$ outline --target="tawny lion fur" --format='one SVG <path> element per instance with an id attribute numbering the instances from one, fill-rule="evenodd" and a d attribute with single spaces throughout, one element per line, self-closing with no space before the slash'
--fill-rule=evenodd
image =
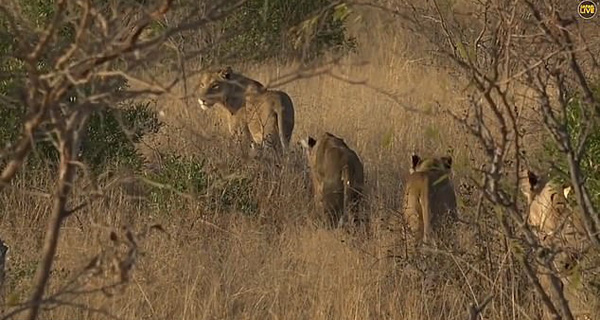
<path id="1" fill-rule="evenodd" d="M 456 197 L 453 184 L 450 179 L 452 160 L 450 156 L 435 158 L 423 159 L 414 153 L 411 157 L 411 166 L 410 173 L 406 181 L 404 197 L 404 217 L 413 236 L 416 244 L 423 242 L 426 243 L 430 241 L 441 219 L 448 217 L 453 217 L 456 213 Z"/>
<path id="2" fill-rule="evenodd" d="M 519 183 L 521 191 L 525 196 L 527 200 L 527 223 L 531 226 L 535 227 L 541 236 L 542 240 L 546 239 L 559 237 L 571 244 L 576 240 L 576 236 L 581 234 L 584 230 L 580 220 L 577 215 L 573 215 L 568 205 L 567 198 L 571 188 L 570 186 L 564 186 L 554 181 L 542 178 L 526 168 L 519 173 Z"/>
<path id="3" fill-rule="evenodd" d="M 305 150 L 311 175 L 315 202 L 318 208 L 326 213 L 332 226 L 342 226 L 346 220 L 350 220 L 350 212 L 354 212 L 361 201 L 364 181 L 363 165 L 357 154 L 340 138 L 328 132 L 317 139 L 310 137 L 300 142 Z"/>
<path id="4" fill-rule="evenodd" d="M 574 213 L 567 200 L 571 187 L 540 177 L 526 168 L 519 173 L 519 181 L 520 189 L 527 199 L 526 221 L 534 230 L 542 244 L 551 247 L 556 247 L 560 250 L 553 260 L 554 269 L 559 272 L 560 286 L 576 319 L 589 319 L 585 317 L 589 311 L 588 306 L 583 300 L 581 295 L 583 292 L 569 284 L 571 280 L 568 272 L 577 264 L 581 255 L 582 245 L 586 240 L 585 230 L 579 216 Z M 557 298 L 556 294 L 552 288 L 551 276 L 544 272 L 540 277 L 541 284 L 551 297 L 554 302 Z M 545 310 L 546 316 L 550 318 L 549 311 Z"/>
<path id="5" fill-rule="evenodd" d="M 207 110 L 217 104 L 223 106 L 228 112 L 229 131 L 236 139 L 262 146 L 268 145 L 284 152 L 288 150 L 294 126 L 294 109 L 292 99 L 283 91 L 266 89 L 260 82 L 234 72 L 230 67 L 215 71 L 206 71 L 200 75 L 198 103 L 203 110 Z"/>

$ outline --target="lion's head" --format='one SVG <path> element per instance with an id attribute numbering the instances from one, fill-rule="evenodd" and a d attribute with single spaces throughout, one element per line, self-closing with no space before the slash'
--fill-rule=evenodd
<path id="1" fill-rule="evenodd" d="M 416 240 L 415 244 L 429 241 L 431 236 L 435 234 L 441 226 L 440 222 L 455 217 L 457 207 L 456 196 L 453 185 L 450 179 L 452 168 L 452 158 L 448 156 L 426 158 L 422 158 L 416 154 L 411 154 L 411 162 L 410 173 L 405 183 L 404 206 L 404 217 Z M 448 226 L 444 224 L 444 229 Z"/>
<path id="2" fill-rule="evenodd" d="M 264 91 L 264 86 L 257 81 L 246 77 L 240 74 L 235 73 L 230 66 L 216 70 L 209 70 L 202 73 L 199 78 L 199 87 L 198 102 L 203 110 L 208 110 L 216 104 L 221 104 L 228 108 L 237 108 L 241 104 L 247 93 L 258 93 Z"/>
<path id="3" fill-rule="evenodd" d="M 351 149 L 342 139 L 328 132 L 326 132 L 317 139 L 310 136 L 300 142 L 305 151 L 310 172 L 312 177 L 314 198 L 320 207 L 329 213 L 330 223 L 335 224 L 342 221 L 344 217 L 343 212 L 346 206 L 351 206 L 360 202 L 362 192 L 364 183 L 364 168 L 362 163 L 356 152 Z M 346 195 L 348 199 L 344 199 Z"/>
<path id="4" fill-rule="evenodd" d="M 529 224 L 536 227 L 545 234 L 551 234 L 555 232 L 561 223 L 561 220 L 565 218 L 568 207 L 567 197 L 572 187 L 566 185 L 562 185 L 554 181 L 540 177 L 530 170 L 526 169 L 521 171 L 519 175 L 521 192 L 525 195 L 529 207 L 528 218 Z"/>
<path id="5" fill-rule="evenodd" d="M 409 171 L 411 174 L 415 172 L 424 172 L 437 171 L 450 172 L 452 165 L 452 159 L 450 156 L 446 156 L 430 158 L 422 158 L 416 154 L 411 154 L 411 167 Z"/>

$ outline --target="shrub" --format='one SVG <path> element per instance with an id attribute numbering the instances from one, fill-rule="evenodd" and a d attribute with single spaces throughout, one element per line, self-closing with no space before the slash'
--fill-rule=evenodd
<path id="1" fill-rule="evenodd" d="M 227 35 L 219 41 L 218 36 L 211 40 L 218 41 L 208 52 L 207 63 L 213 63 L 264 62 L 272 58 L 287 58 L 302 57 L 306 62 L 315 59 L 327 52 L 345 53 L 356 49 L 356 39 L 348 36 L 345 24 L 350 11 L 345 4 L 334 6 L 331 0 L 299 0 L 295 1 L 281 0 L 249 0 L 222 21 L 217 24 L 217 33 Z"/>
<path id="2" fill-rule="evenodd" d="M 155 113 L 149 109 L 149 103 L 138 103 L 122 108 L 109 108 L 93 114 L 88 123 L 87 138 L 83 141 L 81 156 L 83 162 L 89 165 L 94 173 L 98 173 L 111 167 L 126 166 L 137 171 L 141 169 L 143 162 L 135 147 L 135 143 L 139 142 L 143 135 L 149 133 L 156 133 L 162 124 L 158 119 Z"/>
<path id="3" fill-rule="evenodd" d="M 150 111 L 148 104 L 124 102 L 117 108 L 111 108 L 105 103 L 97 106 L 89 121 L 81 152 L 82 161 L 90 166 L 93 172 L 97 173 L 105 169 L 110 165 L 127 165 L 133 168 L 140 168 L 141 158 L 136 154 L 134 145 L 145 133 L 157 130 L 160 124 L 155 114 Z M 20 34 L 6 21 L 6 17 L 0 13 L 0 74 L 11 75 L 6 77 L 0 77 L 0 114 L 0 132 L 1 150 L 18 140 L 22 133 L 22 125 L 27 109 L 21 93 L 25 85 L 26 74 L 22 63 L 13 53 L 19 39 L 38 36 L 33 34 Z M 33 154 L 28 157 L 27 166 L 31 169 L 52 166 L 58 159 L 57 151 L 52 142 L 53 138 L 42 125 L 34 135 L 35 148 Z M 55 6 L 51 2 L 35 0 L 20 0 L 16 2 L 22 10 L 23 23 L 27 23 L 37 27 L 47 24 L 52 17 Z M 79 98 L 94 94 L 94 88 L 99 86 L 100 90 L 118 93 L 127 85 L 125 79 L 112 79 L 107 83 L 98 83 L 79 86 L 67 95 L 64 103 L 67 107 Z M 73 36 L 72 25 L 65 24 L 59 29 L 57 43 L 59 47 L 69 45 Z M 37 67 L 42 71 L 47 68 L 48 57 L 41 57 Z M 0 156 L 0 166 L 7 160 Z M 61 52 L 60 48 L 56 48 L 56 52 Z"/>
<path id="4" fill-rule="evenodd" d="M 211 204 L 212 209 L 218 206 L 225 209 L 233 209 L 247 215 L 251 216 L 256 214 L 258 210 L 258 204 L 255 198 L 255 194 L 253 192 L 252 181 L 249 177 L 241 176 L 237 176 L 230 179 L 227 179 L 225 184 L 220 188 L 217 189 L 215 195 L 219 195 L 221 197 L 213 197 L 213 201 Z"/>
<path id="5" fill-rule="evenodd" d="M 142 157 L 136 152 L 135 143 L 139 141 L 143 135 L 152 132 L 157 132 L 161 125 L 156 115 L 149 107 L 149 103 L 139 103 L 119 108 L 108 108 L 97 110 L 89 120 L 86 136 L 81 146 L 81 161 L 89 166 L 92 173 L 97 174 L 112 167 L 123 165 L 135 170 L 141 169 Z M 0 141 L 14 142 L 21 134 L 24 111 L 22 107 L 15 108 L 0 108 Z M 35 135 L 35 152 L 27 159 L 27 166 L 32 170 L 55 165 L 58 159 L 58 154 L 51 141 L 44 135 Z M 0 159 L 0 164 L 4 163 L 5 159 Z"/>
<path id="6" fill-rule="evenodd" d="M 581 170 L 585 180 L 584 182 L 590 194 L 591 199 L 596 209 L 600 209 L 600 124 L 596 116 L 596 121 L 585 125 L 592 125 L 591 133 L 588 137 L 580 162 Z M 566 127 L 571 139 L 571 143 L 574 147 L 578 145 L 582 134 L 581 129 L 587 119 L 594 119 L 594 116 L 587 113 L 592 112 L 591 106 L 586 106 L 582 99 L 581 94 L 575 93 L 571 97 L 567 97 L 569 101 L 566 114 Z M 569 168 L 566 159 L 558 149 L 555 143 L 552 141 L 545 144 L 548 154 L 556 165 L 552 173 L 563 181 L 570 179 L 559 173 L 569 172 Z M 600 83 L 593 88 L 596 101 L 600 100 Z"/>
<path id="7" fill-rule="evenodd" d="M 194 157 L 184 157 L 172 154 L 161 154 L 161 169 L 157 172 L 147 174 L 147 178 L 153 182 L 148 199 L 154 211 L 170 213 L 174 210 L 185 208 L 185 202 L 180 194 L 191 195 L 202 202 L 206 209 L 213 211 L 238 211 L 247 215 L 253 215 L 258 211 L 258 205 L 254 196 L 251 179 L 244 175 L 233 174 L 227 177 L 223 177 L 205 170 L 205 161 Z"/>
<path id="8" fill-rule="evenodd" d="M 183 193 L 197 195 L 207 190 L 208 186 L 208 177 L 204 170 L 204 161 L 193 157 L 185 158 L 181 156 L 170 154 L 161 154 L 161 167 L 159 171 L 154 173 L 150 172 L 146 174 L 147 178 L 154 182 L 149 193 L 148 199 L 153 210 L 160 212 L 169 212 L 176 209 L 185 207 L 179 194 Z"/>

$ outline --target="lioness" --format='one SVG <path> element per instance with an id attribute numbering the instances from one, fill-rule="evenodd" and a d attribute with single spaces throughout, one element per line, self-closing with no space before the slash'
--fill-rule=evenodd
<path id="1" fill-rule="evenodd" d="M 585 293 L 570 285 L 566 286 L 571 280 L 568 274 L 578 262 L 581 257 L 582 244 L 585 240 L 585 230 L 580 219 L 569 206 L 567 198 L 571 190 L 570 186 L 562 185 L 552 180 L 542 178 L 526 168 L 519 173 L 519 180 L 520 190 L 526 196 L 528 209 L 526 222 L 535 229 L 537 236 L 544 245 L 561 249 L 553 259 L 553 266 L 559 274 L 560 284 L 571 309 L 576 319 L 585 319 L 588 307 L 584 301 Z M 551 276 L 544 271 L 540 275 L 541 284 L 554 302 L 558 301 L 556 294 L 552 288 Z M 551 317 L 546 309 L 546 317 Z"/>
<path id="2" fill-rule="evenodd" d="M 362 198 L 364 179 L 362 162 L 356 153 L 348 147 L 344 140 L 326 131 L 317 141 L 312 137 L 302 140 L 301 144 L 306 153 L 313 186 L 314 198 L 317 207 L 325 213 L 329 219 L 330 226 L 336 226 L 340 227 L 345 224 L 345 219 L 350 220 L 350 212 L 356 210 Z"/>
<path id="3" fill-rule="evenodd" d="M 267 89 L 259 82 L 234 72 L 230 66 L 220 70 L 203 72 L 200 76 L 198 103 L 203 110 L 208 110 L 216 104 L 221 104 L 229 113 L 229 131 L 237 139 L 263 146 L 270 146 L 286 153 L 288 149 L 294 126 L 294 111 L 292 99 L 283 91 Z"/>
<path id="4" fill-rule="evenodd" d="M 437 225 L 442 218 L 453 217 L 457 206 L 454 188 L 449 176 L 451 172 L 452 158 L 447 156 L 437 158 L 423 159 L 415 153 L 411 157 L 411 164 L 410 173 L 407 179 L 404 196 L 404 218 L 414 236 L 415 244 L 429 242 Z"/>
<path id="5" fill-rule="evenodd" d="M 563 240 L 570 242 L 574 241 L 577 234 L 583 231 L 581 223 L 577 216 L 571 214 L 567 201 L 568 194 L 570 193 L 571 187 L 561 185 L 554 181 L 546 179 L 543 179 L 530 170 L 526 169 L 520 172 L 519 176 L 519 180 L 520 189 L 527 199 L 528 212 L 527 213 L 527 223 L 537 229 L 542 240 L 549 240 L 549 237 L 559 236 Z"/>

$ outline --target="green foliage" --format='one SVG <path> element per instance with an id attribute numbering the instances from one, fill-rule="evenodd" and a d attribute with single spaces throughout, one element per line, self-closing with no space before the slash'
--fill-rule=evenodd
<path id="1" fill-rule="evenodd" d="M 600 124 L 597 118 L 595 123 L 590 123 L 593 127 L 591 135 L 587 138 L 587 142 L 584 153 L 581 159 L 581 168 L 585 177 L 587 177 L 586 184 L 591 193 L 591 197 L 595 202 L 596 207 L 599 208 L 600 194 Z M 582 139 L 580 135 L 584 121 L 583 121 L 587 115 L 581 113 L 582 107 L 586 108 L 578 95 L 572 99 L 567 115 L 567 125 L 574 144 Z M 597 101 L 600 100 L 600 86 L 595 89 L 595 94 Z"/>
<path id="2" fill-rule="evenodd" d="M 22 127 L 22 120 L 25 114 L 25 110 L 19 106 L 12 107 L 14 106 L 0 106 L 0 140 L 2 144 L 0 148 L 5 148 L 9 144 L 17 140 L 21 133 Z M 0 89 L 4 88 L 0 83 Z"/>
<path id="3" fill-rule="evenodd" d="M 244 214 L 249 215 L 253 215 L 257 213 L 258 209 L 258 205 L 254 197 L 253 190 L 250 178 L 242 176 L 237 176 L 226 180 L 226 183 L 219 189 L 217 194 L 221 196 L 217 198 L 211 204 L 212 209 L 220 207 L 222 208 L 238 210 Z"/>
<path id="4" fill-rule="evenodd" d="M 235 175 L 227 177 L 219 177 L 206 171 L 204 161 L 194 157 L 186 157 L 170 154 L 163 154 L 161 158 L 161 169 L 154 173 L 147 173 L 147 178 L 153 183 L 148 197 L 152 209 L 158 212 L 171 212 L 185 207 L 184 198 L 180 195 L 185 194 L 200 198 L 206 199 L 205 205 L 208 210 L 215 211 L 238 211 L 244 214 L 251 215 L 257 212 L 258 206 L 254 197 L 251 181 L 248 177 Z"/>
<path id="5" fill-rule="evenodd" d="M 0 106 L 0 140 L 2 144 L 0 148 L 1 151 L 8 151 L 9 155 L 12 149 L 13 144 L 17 142 L 21 136 L 23 131 L 23 122 L 25 115 L 25 108 L 21 105 L 15 105 L 11 106 Z M 27 159 L 27 167 L 32 170 L 48 167 L 49 162 L 56 163 L 58 159 L 58 154 L 51 140 L 45 135 L 36 134 L 33 135 L 35 143 L 32 152 Z M 0 155 L 0 168 L 5 165 L 7 159 Z"/>
<path id="6" fill-rule="evenodd" d="M 19 1 L 25 17 L 37 27 L 43 26 L 47 24 L 50 20 L 54 14 L 55 5 L 52 1 L 40 0 L 21 0 Z"/>
<path id="7" fill-rule="evenodd" d="M 141 169 L 142 159 L 136 151 L 134 143 L 139 142 L 143 135 L 152 132 L 157 132 L 161 125 L 155 113 L 149 109 L 149 103 L 139 103 L 118 108 L 100 109 L 93 114 L 89 120 L 85 139 L 82 144 L 81 157 L 82 162 L 90 166 L 91 171 L 97 174 L 112 167 L 121 166 L 126 166 L 132 169 Z M 0 141 L 13 142 L 21 135 L 23 117 L 24 113 L 23 108 L 0 108 Z M 46 137 L 36 136 L 35 152 L 28 159 L 28 168 L 33 169 L 51 166 L 57 162 L 58 154 L 52 142 Z M 0 158 L 0 165 L 4 162 Z"/>
<path id="8" fill-rule="evenodd" d="M 188 158 L 171 154 L 162 155 L 162 168 L 159 173 L 150 173 L 148 177 L 159 184 L 170 185 L 171 190 L 177 193 L 195 193 L 197 194 L 206 191 L 208 184 L 208 179 L 207 175 L 204 171 L 205 164 L 203 160 L 192 157 Z"/>
<path id="9" fill-rule="evenodd" d="M 137 170 L 141 169 L 142 164 L 142 159 L 136 151 L 134 143 L 139 142 L 143 135 L 149 133 L 156 133 L 162 125 L 155 114 L 149 108 L 149 103 L 139 103 L 122 109 L 108 109 L 93 114 L 88 123 L 87 137 L 82 144 L 82 161 L 90 166 L 93 173 L 99 173 L 109 167 L 124 166 Z"/>
<path id="10" fill-rule="evenodd" d="M 23 81 L 22 81 L 24 73 L 22 61 L 16 59 L 13 55 L 18 40 L 17 31 L 11 28 L 6 17 L 0 14 L 0 76 L 0 89 L 0 97 L 15 96 L 18 89 L 24 85 Z M 3 75 L 11 75 L 11 77 L 7 77 Z M 3 118 L 6 114 L 2 114 Z M 4 110 L 0 110 L 1 113 Z M 2 137 L 0 134 L 0 140 Z"/>
<path id="11" fill-rule="evenodd" d="M 350 11 L 345 4 L 333 6 L 331 0 L 299 0 L 295 1 L 279 0 L 249 0 L 224 20 L 221 25 L 223 32 L 230 35 L 224 43 L 220 43 L 211 54 L 215 58 L 229 57 L 233 60 L 245 62 L 259 62 L 275 57 L 282 57 L 301 56 L 308 60 L 313 59 L 320 56 L 328 50 L 343 51 L 354 49 L 356 45 L 355 39 L 347 37 L 345 23 Z"/>
<path id="12" fill-rule="evenodd" d="M 134 144 L 145 133 L 158 130 L 160 124 L 155 114 L 150 111 L 148 104 L 123 103 L 116 108 L 109 108 L 105 105 L 99 105 L 89 120 L 85 139 L 82 144 L 82 161 L 90 166 L 93 172 L 97 173 L 111 166 L 125 165 L 138 170 L 142 162 L 135 150 Z M 23 63 L 16 51 L 17 39 L 39 37 L 43 28 L 53 18 L 55 7 L 53 2 L 38 0 L 19 0 L 21 11 L 19 15 L 26 28 L 38 34 L 20 34 L 21 30 L 15 30 L 8 21 L 7 17 L 0 14 L 0 74 L 11 75 L 7 77 L 0 77 L 0 101 L 5 102 L 0 105 L 0 136 L 1 148 L 17 141 L 22 133 L 22 125 L 27 109 L 21 96 L 26 76 Z M 44 133 L 43 129 L 35 133 L 35 151 L 28 159 L 28 168 L 33 169 L 51 166 L 56 163 L 58 156 L 51 137 Z M 77 107 L 73 102 L 80 98 L 98 93 L 94 90 L 117 93 L 127 85 L 124 79 L 110 79 L 101 83 L 92 83 L 74 88 L 67 96 L 64 102 L 67 107 Z M 70 43 L 73 37 L 73 25 L 67 23 L 60 26 L 58 33 L 52 44 L 54 50 L 50 50 L 48 54 L 55 54 Z M 40 70 L 46 69 L 52 57 L 43 55 L 37 65 Z M 0 158 L 0 165 L 6 160 Z"/>
<path id="13" fill-rule="evenodd" d="M 147 173 L 147 178 L 154 182 L 148 197 L 150 203 L 153 210 L 160 212 L 168 212 L 180 208 L 183 204 L 179 194 L 183 193 L 190 194 L 199 194 L 206 191 L 208 186 L 208 178 L 204 170 L 204 161 L 193 158 L 185 158 L 178 156 L 169 154 L 161 156 L 161 170 L 156 173 Z"/>
<path id="14" fill-rule="evenodd" d="M 578 146 L 582 138 L 583 129 L 588 126 L 592 128 L 591 133 L 587 138 L 583 154 L 580 160 L 581 170 L 585 178 L 585 184 L 590 194 L 591 199 L 597 209 L 600 208 L 600 126 L 599 119 L 595 118 L 595 122 L 587 120 L 594 119 L 592 107 L 587 105 L 583 100 L 580 94 L 576 92 L 569 100 L 565 119 L 566 127 L 574 147 Z M 547 152 L 557 165 L 557 171 L 569 172 L 566 159 L 561 153 L 554 142 L 550 142 L 545 144 Z M 600 84 L 593 89 L 596 101 L 600 101 Z M 568 179 L 568 177 L 560 177 L 563 181 Z"/>

